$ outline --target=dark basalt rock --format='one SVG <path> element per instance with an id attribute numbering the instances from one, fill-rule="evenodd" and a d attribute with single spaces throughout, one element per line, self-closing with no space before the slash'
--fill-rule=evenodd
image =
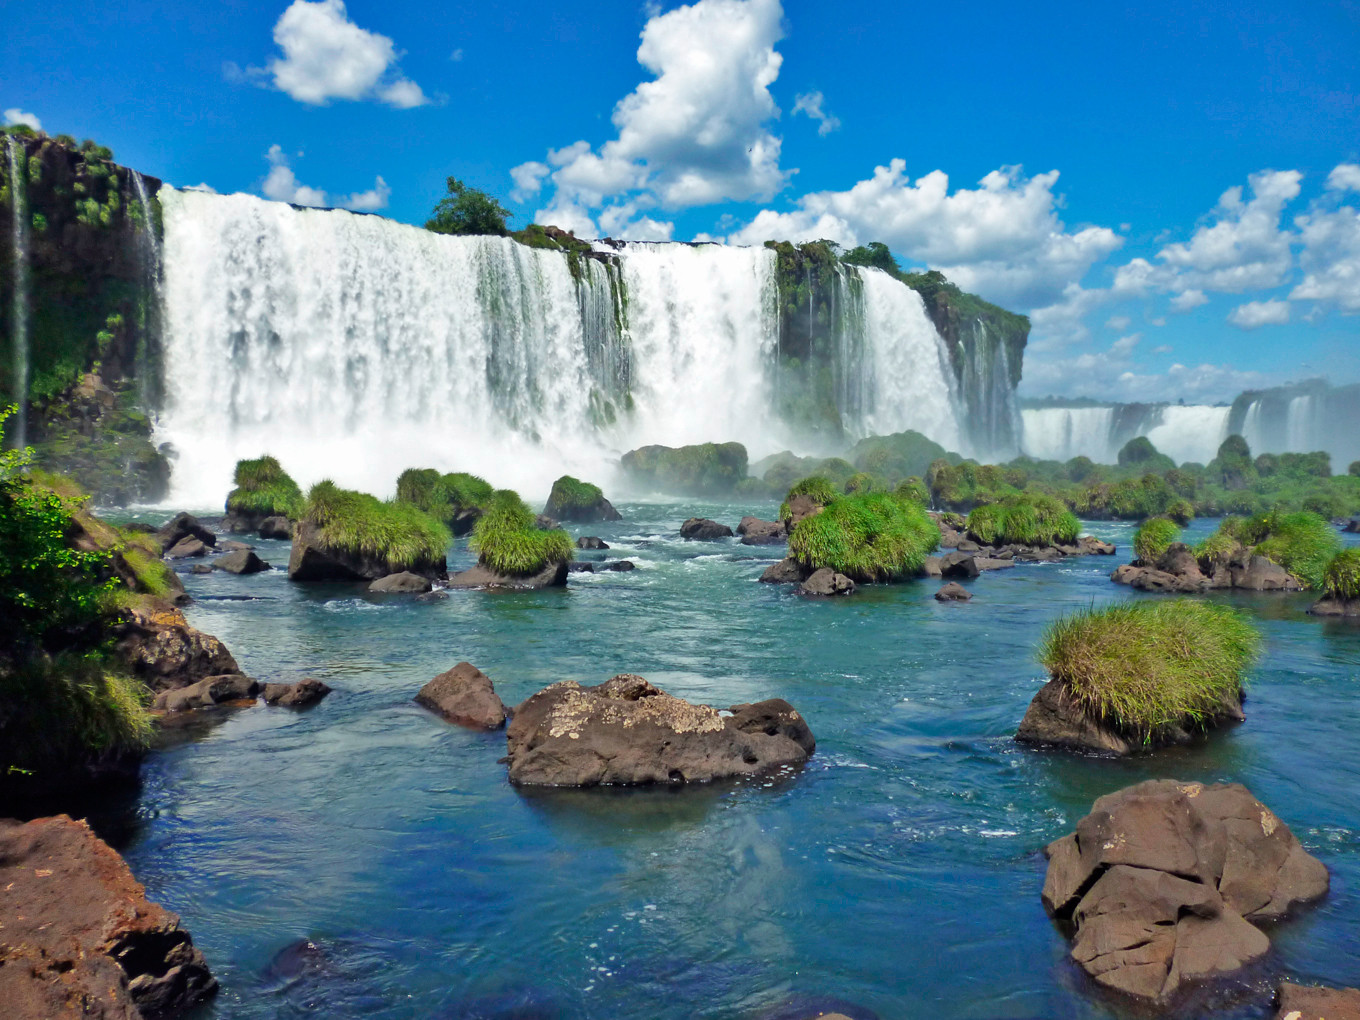
<path id="1" fill-rule="evenodd" d="M 259 558 L 257 554 L 247 549 L 233 551 L 214 560 L 211 565 L 218 570 L 240 575 L 255 573 L 271 569 L 269 565 Z"/>
<path id="2" fill-rule="evenodd" d="M 934 598 L 939 601 L 967 601 L 972 599 L 972 594 L 960 584 L 951 581 L 943 586 L 935 593 Z"/>
<path id="3" fill-rule="evenodd" d="M 699 518 L 690 518 L 681 525 L 680 534 L 683 539 L 693 541 L 711 541 L 723 538 L 733 537 L 733 530 L 729 527 L 709 519 Z"/>
<path id="4" fill-rule="evenodd" d="M 1103 987 L 1161 1006 L 1169 1005 L 1189 983 L 1231 974 L 1267 953 L 1270 940 L 1250 922 L 1275 920 L 1326 893 L 1329 882 L 1325 866 L 1305 851 L 1284 823 L 1239 784 L 1209 785 L 1154 779 L 1099 798 L 1074 831 L 1045 848 L 1049 863 L 1041 899 L 1050 915 L 1075 927 L 1071 956 Z"/>
<path id="5" fill-rule="evenodd" d="M 156 1020 L 181 1016 L 216 993 L 217 982 L 177 916 L 149 900 L 121 857 L 80 821 L 62 815 L 26 822 L 0 820 L 0 928 L 4 934 L 0 951 L 0 1011 L 7 1020 L 49 1020 L 83 1017 L 105 1020 Z"/>
<path id="6" fill-rule="evenodd" d="M 852 579 L 829 568 L 823 567 L 813 572 L 797 589 L 798 595 L 824 597 L 853 595 L 856 585 Z"/>
<path id="7" fill-rule="evenodd" d="M 195 537 L 186 537 L 175 544 L 165 552 L 165 556 L 170 559 L 182 559 L 202 557 L 207 555 L 209 546 Z"/>
<path id="8" fill-rule="evenodd" d="M 812 572 L 803 566 L 793 557 L 786 558 L 766 568 L 759 579 L 763 583 L 800 583 L 808 578 Z"/>
<path id="9" fill-rule="evenodd" d="M 780 767 L 802 764 L 815 750 L 815 741 L 802 716 L 780 698 L 732 708 L 726 717 L 708 705 L 695 705 L 667 694 L 637 675 L 623 674 L 595 687 L 583 687 L 575 681 L 562 681 L 542 690 L 515 708 L 507 732 L 509 780 L 518 785 L 582 786 L 696 782 L 762 773 Z"/>
<path id="10" fill-rule="evenodd" d="M 787 541 L 787 531 L 781 521 L 766 521 L 749 515 L 742 518 L 736 530 L 744 545 L 757 545 L 780 544 Z"/>
<path id="11" fill-rule="evenodd" d="M 1277 989 L 1275 1000 L 1277 1008 L 1275 1020 L 1360 1020 L 1360 988 L 1333 988 L 1305 986 L 1284 982 Z"/>
<path id="12" fill-rule="evenodd" d="M 391 574 L 392 566 L 385 557 L 374 556 L 360 551 L 328 546 L 321 541 L 321 529 L 309 521 L 299 521 L 295 527 L 289 565 L 289 580 L 302 582 L 323 581 L 373 581 Z M 441 556 L 436 559 L 408 565 L 408 571 L 428 577 L 440 576 L 447 570 L 445 557 Z"/>
<path id="13" fill-rule="evenodd" d="M 586 506 L 579 506 L 560 501 L 554 501 L 551 495 L 544 509 L 544 515 L 550 518 L 579 522 L 619 521 L 624 518 L 602 494 L 596 503 Z"/>
<path id="14" fill-rule="evenodd" d="M 303 708 L 317 703 L 333 690 L 322 681 L 309 677 L 291 684 L 273 683 L 263 685 L 262 696 L 266 704 L 294 708 Z"/>
<path id="15" fill-rule="evenodd" d="M 587 561 L 573 561 L 568 566 L 568 573 L 594 573 L 596 568 L 595 563 Z"/>
<path id="16" fill-rule="evenodd" d="M 1111 580 L 1144 591 L 1189 594 L 1227 588 L 1260 591 L 1302 591 L 1304 585 L 1283 567 L 1259 555 L 1253 555 L 1240 546 L 1236 551 L 1213 561 L 1197 559 L 1184 543 L 1174 543 L 1152 564 L 1138 562 L 1120 566 L 1111 575 Z"/>
<path id="17" fill-rule="evenodd" d="M 595 536 L 585 536 L 578 538 L 576 544 L 577 548 L 585 550 L 606 550 L 611 547 L 601 539 Z"/>
<path id="18" fill-rule="evenodd" d="M 499 574 L 479 564 L 459 573 L 450 575 L 447 582 L 449 588 L 523 589 L 527 590 L 565 586 L 569 568 L 568 562 L 549 563 L 539 574 L 524 576 Z"/>
<path id="19" fill-rule="evenodd" d="M 153 605 L 128 609 L 123 620 L 112 629 L 116 640 L 115 655 L 154 691 L 184 687 L 206 677 L 240 673 L 238 664 L 220 640 L 190 626 L 180 611 L 169 605 Z"/>
<path id="20" fill-rule="evenodd" d="M 966 579 L 976 578 L 981 573 L 975 557 L 960 549 L 948 553 L 939 559 L 939 568 L 941 577 L 951 578 L 956 577 Z"/>
<path id="21" fill-rule="evenodd" d="M 231 702 L 253 701 L 262 688 L 258 681 L 239 673 L 208 677 L 185 687 L 160 692 L 153 701 L 153 709 L 170 714 L 212 707 Z"/>
<path id="22" fill-rule="evenodd" d="M 292 522 L 285 516 L 272 516 L 264 519 L 260 524 L 258 531 L 259 536 L 264 539 L 285 540 L 291 540 L 294 528 Z"/>
<path id="23" fill-rule="evenodd" d="M 1179 727 L 1166 731 L 1152 744 L 1121 732 L 1113 722 L 1093 717 L 1069 695 L 1067 685 L 1060 680 L 1051 680 L 1042 687 L 1033 699 L 1016 733 L 1016 739 L 1020 742 L 1107 753 L 1124 756 L 1150 751 L 1160 747 L 1191 742 L 1201 730 L 1244 720 L 1241 692 L 1223 702 L 1215 716 L 1198 721 L 1188 719 Z"/>
<path id="24" fill-rule="evenodd" d="M 239 534 L 259 532 L 265 520 L 269 519 L 268 515 L 257 512 L 241 510 L 229 510 L 222 521 L 221 530 L 228 533 Z"/>
<path id="25" fill-rule="evenodd" d="M 631 560 L 617 560 L 600 564 L 597 568 L 601 571 L 627 572 L 636 569 L 636 565 Z"/>
<path id="26" fill-rule="evenodd" d="M 423 593 L 431 591 L 433 586 L 429 578 L 407 571 L 403 571 L 384 576 L 372 582 L 368 587 L 369 592 L 382 593 Z"/>
<path id="27" fill-rule="evenodd" d="M 194 564 L 190 569 L 190 574 L 201 575 L 206 575 L 214 573 L 213 568 L 210 564 Z"/>
<path id="28" fill-rule="evenodd" d="M 505 725 L 507 717 L 505 706 L 496 694 L 491 680 L 469 663 L 461 662 L 454 667 L 430 680 L 414 698 L 417 703 L 440 715 L 449 722 L 472 728 L 494 730 Z"/>
<path id="29" fill-rule="evenodd" d="M 156 537 L 160 542 L 163 550 L 167 552 L 186 539 L 192 538 L 209 547 L 216 546 L 216 535 L 196 518 L 185 511 L 177 514 L 156 532 Z"/>

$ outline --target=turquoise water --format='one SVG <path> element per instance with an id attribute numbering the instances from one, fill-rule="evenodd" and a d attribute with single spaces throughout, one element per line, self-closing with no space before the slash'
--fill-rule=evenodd
<path id="1" fill-rule="evenodd" d="M 868 587 L 849 600 L 809 601 L 755 579 L 784 549 L 678 541 L 679 523 L 695 513 L 727 521 L 775 507 L 624 503 L 625 522 L 572 529 L 602 536 L 615 548 L 582 558 L 632 558 L 636 572 L 572 576 L 568 589 L 535 593 L 458 592 L 440 603 L 367 595 L 354 586 L 292 586 L 283 574 L 187 576 L 191 623 L 224 639 L 248 673 L 268 681 L 320 676 L 336 691 L 313 711 L 246 708 L 200 738 L 152 754 L 123 851 L 150 895 L 180 914 L 224 986 L 209 1017 L 555 1017 L 572 1018 L 797 1017 L 799 1006 L 835 1007 L 855 1017 L 1081 1018 L 1119 1015 L 1066 960 L 1066 942 L 1041 909 L 1042 844 L 1070 830 L 1096 796 L 1148 777 L 1241 781 L 1279 814 L 1333 873 L 1332 895 L 1318 907 L 1269 931 L 1275 947 L 1266 965 L 1240 982 L 1225 1015 L 1264 1018 L 1274 978 L 1360 984 L 1360 628 L 1305 617 L 1308 596 L 1232 596 L 1260 621 L 1267 650 L 1251 681 L 1246 723 L 1197 746 L 1124 762 L 1022 749 L 1010 737 L 1043 678 L 1032 653 L 1044 625 L 1063 610 L 1140 595 L 1107 580 L 1122 555 L 1022 566 L 968 582 L 976 598 L 966 605 L 935 603 L 936 581 Z M 410 702 L 426 680 L 465 658 L 487 673 L 508 705 L 561 678 L 597 683 L 619 672 L 638 672 L 676 695 L 721 706 L 779 695 L 805 714 L 819 742 L 813 761 L 795 777 L 670 790 L 518 792 L 505 781 L 504 737 L 454 729 Z M 327 960 L 292 978 L 270 965 L 277 952 L 304 937 L 318 944 Z M 1127 546 L 1130 526 L 1093 523 L 1092 532 Z M 287 544 L 258 542 L 265 560 L 286 564 Z M 451 567 L 472 561 L 460 546 Z"/>

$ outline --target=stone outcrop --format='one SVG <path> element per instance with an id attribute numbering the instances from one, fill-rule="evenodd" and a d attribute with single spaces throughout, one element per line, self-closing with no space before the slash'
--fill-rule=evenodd
<path id="1" fill-rule="evenodd" d="M 1324 597 L 1312 605 L 1308 610 L 1309 614 L 1327 617 L 1360 617 L 1360 599 L 1345 599 L 1329 597 Z"/>
<path id="2" fill-rule="evenodd" d="M 825 597 L 852 595 L 857 587 L 852 579 L 829 568 L 823 567 L 813 572 L 798 586 L 797 593 L 801 595 Z"/>
<path id="3" fill-rule="evenodd" d="M 1275 1001 L 1277 1008 L 1274 1020 L 1360 1020 L 1360 989 L 1305 986 L 1284 982 L 1277 989 Z"/>
<path id="4" fill-rule="evenodd" d="M 1169 1005 L 1189 983 L 1228 975 L 1266 954 L 1270 940 L 1252 922 L 1272 921 L 1325 894 L 1330 884 L 1325 866 L 1306 852 L 1283 822 L 1239 784 L 1207 785 L 1154 779 L 1099 798 L 1074 831 L 1045 848 L 1049 862 L 1041 900 L 1051 916 L 1074 926 L 1072 956 L 1101 986 L 1159 1006 Z"/>
<path id="5" fill-rule="evenodd" d="M 799 584 L 808 578 L 812 572 L 803 566 L 793 557 L 786 558 L 766 568 L 759 579 L 762 583 L 790 583 Z"/>
<path id="6" fill-rule="evenodd" d="M 788 509 L 781 522 L 784 526 L 786 533 L 791 532 L 796 525 L 806 517 L 818 514 L 824 510 L 824 506 L 807 495 L 798 495 L 788 502 Z"/>
<path id="7" fill-rule="evenodd" d="M 165 552 L 169 552 L 176 546 L 188 539 L 194 539 L 208 547 L 216 546 L 216 535 L 195 517 L 184 511 L 176 515 L 156 532 L 156 537 Z"/>
<path id="8" fill-rule="evenodd" d="M 766 521 L 749 515 L 742 518 L 736 530 L 737 534 L 741 536 L 741 543 L 745 545 L 761 545 L 780 544 L 787 541 L 788 535 L 782 521 Z"/>
<path id="9" fill-rule="evenodd" d="M 382 593 L 423 593 L 431 591 L 433 586 L 431 580 L 427 577 L 407 571 L 403 571 L 384 576 L 372 582 L 368 587 L 369 592 Z"/>
<path id="10" fill-rule="evenodd" d="M 507 719 L 507 712 L 490 679 L 470 663 L 460 662 L 454 667 L 430 680 L 414 698 L 417 703 L 455 724 L 477 729 L 494 730 L 503 727 Z"/>
<path id="11" fill-rule="evenodd" d="M 303 708 L 317 703 L 333 690 L 322 681 L 309 677 L 291 684 L 279 683 L 265 684 L 261 692 L 265 704 L 291 708 Z"/>
<path id="12" fill-rule="evenodd" d="M 148 601 L 127 612 L 124 620 L 112 628 L 116 641 L 115 652 L 128 667 L 154 691 L 183 687 L 206 677 L 241 673 L 236 661 L 220 640 L 188 625 L 183 613 L 168 604 Z"/>
<path id="13" fill-rule="evenodd" d="M 565 586 L 569 569 L 568 562 L 549 563 L 539 574 L 525 576 L 500 574 L 480 564 L 448 577 L 447 586 L 454 589 L 479 588 L 529 590 Z"/>
<path id="14" fill-rule="evenodd" d="M 212 565 L 215 569 L 238 575 L 253 574 L 271 569 L 269 564 L 265 562 L 254 552 L 250 550 L 235 550 L 213 560 Z"/>
<path id="15" fill-rule="evenodd" d="M 578 522 L 616 521 L 623 520 L 622 516 L 602 493 L 592 503 L 574 503 L 570 498 L 571 492 L 559 491 L 558 484 L 554 486 L 544 510 L 544 515 L 559 520 Z"/>
<path id="16" fill-rule="evenodd" d="M 306 520 L 297 522 L 294 531 L 289 566 L 289 579 L 302 582 L 323 581 L 373 581 L 393 573 L 392 566 L 385 557 L 356 550 L 330 546 L 323 541 L 321 528 Z M 447 568 L 445 558 L 441 556 L 436 559 L 407 565 L 407 571 L 429 577 L 441 576 Z"/>
<path id="17" fill-rule="evenodd" d="M 258 530 L 259 537 L 263 539 L 286 540 L 291 540 L 294 528 L 293 522 L 284 516 L 272 516 L 264 519 L 261 523 Z"/>
<path id="18" fill-rule="evenodd" d="M 1179 726 L 1162 731 L 1155 742 L 1148 743 L 1123 732 L 1111 721 L 1095 717 L 1069 695 L 1067 685 L 1059 680 L 1050 680 L 1036 693 L 1016 733 L 1016 740 L 1027 743 L 1126 756 L 1145 752 L 1164 746 L 1188 743 L 1204 730 L 1244 720 L 1241 691 L 1223 701 L 1216 713 L 1198 721 L 1187 719 Z"/>
<path id="19" fill-rule="evenodd" d="M 164 556 L 173 560 L 207 556 L 210 546 L 195 537 L 186 537 L 167 550 Z"/>
<path id="20" fill-rule="evenodd" d="M 507 731 L 509 780 L 518 785 L 581 786 L 701 782 L 727 777 L 748 776 L 803 763 L 816 750 L 814 737 L 800 714 L 781 698 L 733 707 L 728 716 L 709 706 L 693 704 L 667 694 L 637 675 L 623 674 L 595 687 L 584 687 L 572 680 L 548 686 L 515 708 Z"/>
<path id="21" fill-rule="evenodd" d="M 74 1020 L 88 1017 L 109 1020 L 157 1020 L 181 1016 L 216 992 L 218 984 L 177 916 L 149 900 L 121 857 L 97 837 L 85 823 L 63 815 L 26 822 L 0 820 L 0 1011 L 7 1020 Z"/>
<path id="22" fill-rule="evenodd" d="M 733 530 L 729 527 L 706 518 L 690 518 L 681 525 L 680 534 L 683 539 L 691 541 L 711 541 L 723 538 L 733 537 Z"/>
<path id="23" fill-rule="evenodd" d="M 211 676 L 184 687 L 163 691 L 156 696 L 152 706 L 155 711 L 171 714 L 213 707 L 224 704 L 253 702 L 260 691 L 261 686 L 258 681 L 239 673 L 232 673 L 218 676 Z"/>
<path id="24" fill-rule="evenodd" d="M 972 594 L 960 584 L 951 581 L 943 586 L 935 593 L 934 598 L 939 601 L 967 601 L 972 599 Z"/>
<path id="25" fill-rule="evenodd" d="M 1241 546 L 1226 556 L 1197 558 L 1184 543 L 1173 543 L 1152 563 L 1137 562 L 1120 566 L 1111 575 L 1111 580 L 1143 591 L 1163 593 L 1190 594 L 1223 589 L 1295 592 L 1303 590 L 1304 585 L 1283 567 L 1262 556 L 1252 554 Z"/>
<path id="26" fill-rule="evenodd" d="M 583 550 L 607 550 L 611 547 L 597 536 L 584 536 L 579 538 L 576 543 L 576 547 Z"/>

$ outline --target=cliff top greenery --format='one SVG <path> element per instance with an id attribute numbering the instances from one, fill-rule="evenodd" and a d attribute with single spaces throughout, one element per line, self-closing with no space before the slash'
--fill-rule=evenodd
<path id="1" fill-rule="evenodd" d="M 810 569 L 829 567 L 860 582 L 890 581 L 919 573 L 927 556 L 938 545 L 940 531 L 919 504 L 882 492 L 867 492 L 837 497 L 818 514 L 806 517 L 795 525 L 789 537 L 789 553 L 803 566 Z"/>
<path id="2" fill-rule="evenodd" d="M 536 516 L 515 491 L 499 490 L 493 492 L 473 530 L 470 546 L 478 554 L 481 565 L 501 575 L 528 576 L 539 573 L 550 564 L 570 561 L 575 553 L 570 536 L 561 529 L 542 530 L 536 526 Z"/>
<path id="3" fill-rule="evenodd" d="M 235 488 L 229 493 L 226 503 L 227 513 L 240 512 L 270 516 L 280 515 L 296 520 L 302 510 L 304 500 L 299 486 L 282 468 L 277 459 L 268 455 L 255 459 L 238 460 L 234 473 Z"/>
<path id="4" fill-rule="evenodd" d="M 1080 525 L 1076 517 L 1056 498 L 1040 492 L 1026 492 L 1006 496 L 996 502 L 975 507 L 967 517 L 966 526 L 977 541 L 986 544 L 1015 544 L 1037 546 L 1074 543 L 1078 537 Z"/>
<path id="5" fill-rule="evenodd" d="M 426 229 L 437 233 L 457 235 L 487 235 L 506 236 L 509 232 L 506 221 L 513 215 L 488 193 L 468 186 L 455 177 L 451 176 L 446 179 L 447 195 L 436 204 L 431 217 L 425 224 Z"/>
<path id="6" fill-rule="evenodd" d="M 1053 679 L 1066 685 L 1069 694 L 1084 710 L 1134 739 L 1149 743 L 1179 727 L 1204 725 L 1241 691 L 1244 673 L 1258 652 L 1261 638 L 1251 623 L 1229 607 L 1200 600 L 1127 601 L 1101 608 L 1079 610 L 1055 621 L 1044 635 L 1038 657 Z"/>
<path id="7" fill-rule="evenodd" d="M 421 567 L 443 559 L 452 540 L 449 529 L 441 522 L 412 504 L 400 501 L 384 502 L 369 494 L 339 488 L 332 481 L 324 480 L 313 486 L 308 494 L 302 517 L 320 528 L 319 540 L 322 546 L 350 551 L 384 560 L 392 572 Z"/>
<path id="8" fill-rule="evenodd" d="M 460 513 L 483 507 L 493 492 L 492 486 L 479 476 L 460 472 L 441 474 L 436 470 L 411 468 L 402 472 L 397 481 L 396 500 L 416 507 L 446 524 L 451 524 Z"/>
<path id="9" fill-rule="evenodd" d="M 1173 521 L 1165 517 L 1154 517 L 1143 522 L 1134 533 L 1133 545 L 1137 557 L 1146 564 L 1153 564 L 1180 536 L 1180 529 Z"/>
<path id="10" fill-rule="evenodd" d="M 746 448 L 741 443 L 731 442 L 722 444 L 708 443 L 674 448 L 656 445 L 642 447 L 625 453 L 621 459 L 621 466 L 638 484 L 651 485 L 665 492 L 692 495 L 724 495 L 733 492 L 737 485 L 746 479 L 748 461 Z"/>

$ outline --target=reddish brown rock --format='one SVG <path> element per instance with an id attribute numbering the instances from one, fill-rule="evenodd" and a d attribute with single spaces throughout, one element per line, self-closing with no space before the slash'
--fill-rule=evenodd
<path id="1" fill-rule="evenodd" d="M 153 703 L 153 709 L 170 714 L 212 707 L 225 704 L 253 701 L 261 689 L 258 681 L 238 673 L 209 677 L 184 687 L 163 691 L 157 695 Z"/>
<path id="2" fill-rule="evenodd" d="M 1360 988 L 1334 988 L 1303 986 L 1286 982 L 1281 984 L 1276 993 L 1277 1012 L 1274 1020 L 1360 1020 Z"/>
<path id="3" fill-rule="evenodd" d="M 241 672 L 236 661 L 221 641 L 188 625 L 183 613 L 168 604 L 149 601 L 128 611 L 126 619 L 115 627 L 116 653 L 148 686 L 157 691 L 186 686 L 205 677 Z"/>
<path id="4" fill-rule="evenodd" d="M 935 594 L 934 598 L 940 602 L 953 601 L 967 601 L 972 599 L 972 594 L 960 584 L 951 581 L 940 588 Z"/>
<path id="5" fill-rule="evenodd" d="M 292 708 L 303 708 L 317 703 L 331 692 L 331 687 L 316 678 L 305 678 L 292 684 L 278 683 L 265 684 L 262 691 L 262 697 L 266 704 Z"/>
<path id="6" fill-rule="evenodd" d="M 461 662 L 454 667 L 430 680 L 415 697 L 415 701 L 453 723 L 472 728 L 494 730 L 506 725 L 507 713 L 501 700 L 496 694 L 491 680 L 477 668 L 466 662 Z"/>
<path id="7" fill-rule="evenodd" d="M 749 545 L 781 544 L 787 541 L 787 531 L 781 521 L 766 521 L 749 515 L 742 518 L 736 530 L 741 539 L 742 544 Z"/>
<path id="8" fill-rule="evenodd" d="M 177 916 L 149 900 L 121 857 L 93 834 L 86 824 L 62 815 L 23 823 L 0 819 L 0 1013 L 8 1020 L 50 1020 L 84 1018 L 107 1020 L 155 1020 L 180 1016 L 216 992 L 217 983 Z"/>
<path id="9" fill-rule="evenodd" d="M 826 597 L 853 595 L 856 585 L 852 579 L 827 567 L 823 567 L 813 572 L 797 589 L 797 594 L 809 596 Z"/>

